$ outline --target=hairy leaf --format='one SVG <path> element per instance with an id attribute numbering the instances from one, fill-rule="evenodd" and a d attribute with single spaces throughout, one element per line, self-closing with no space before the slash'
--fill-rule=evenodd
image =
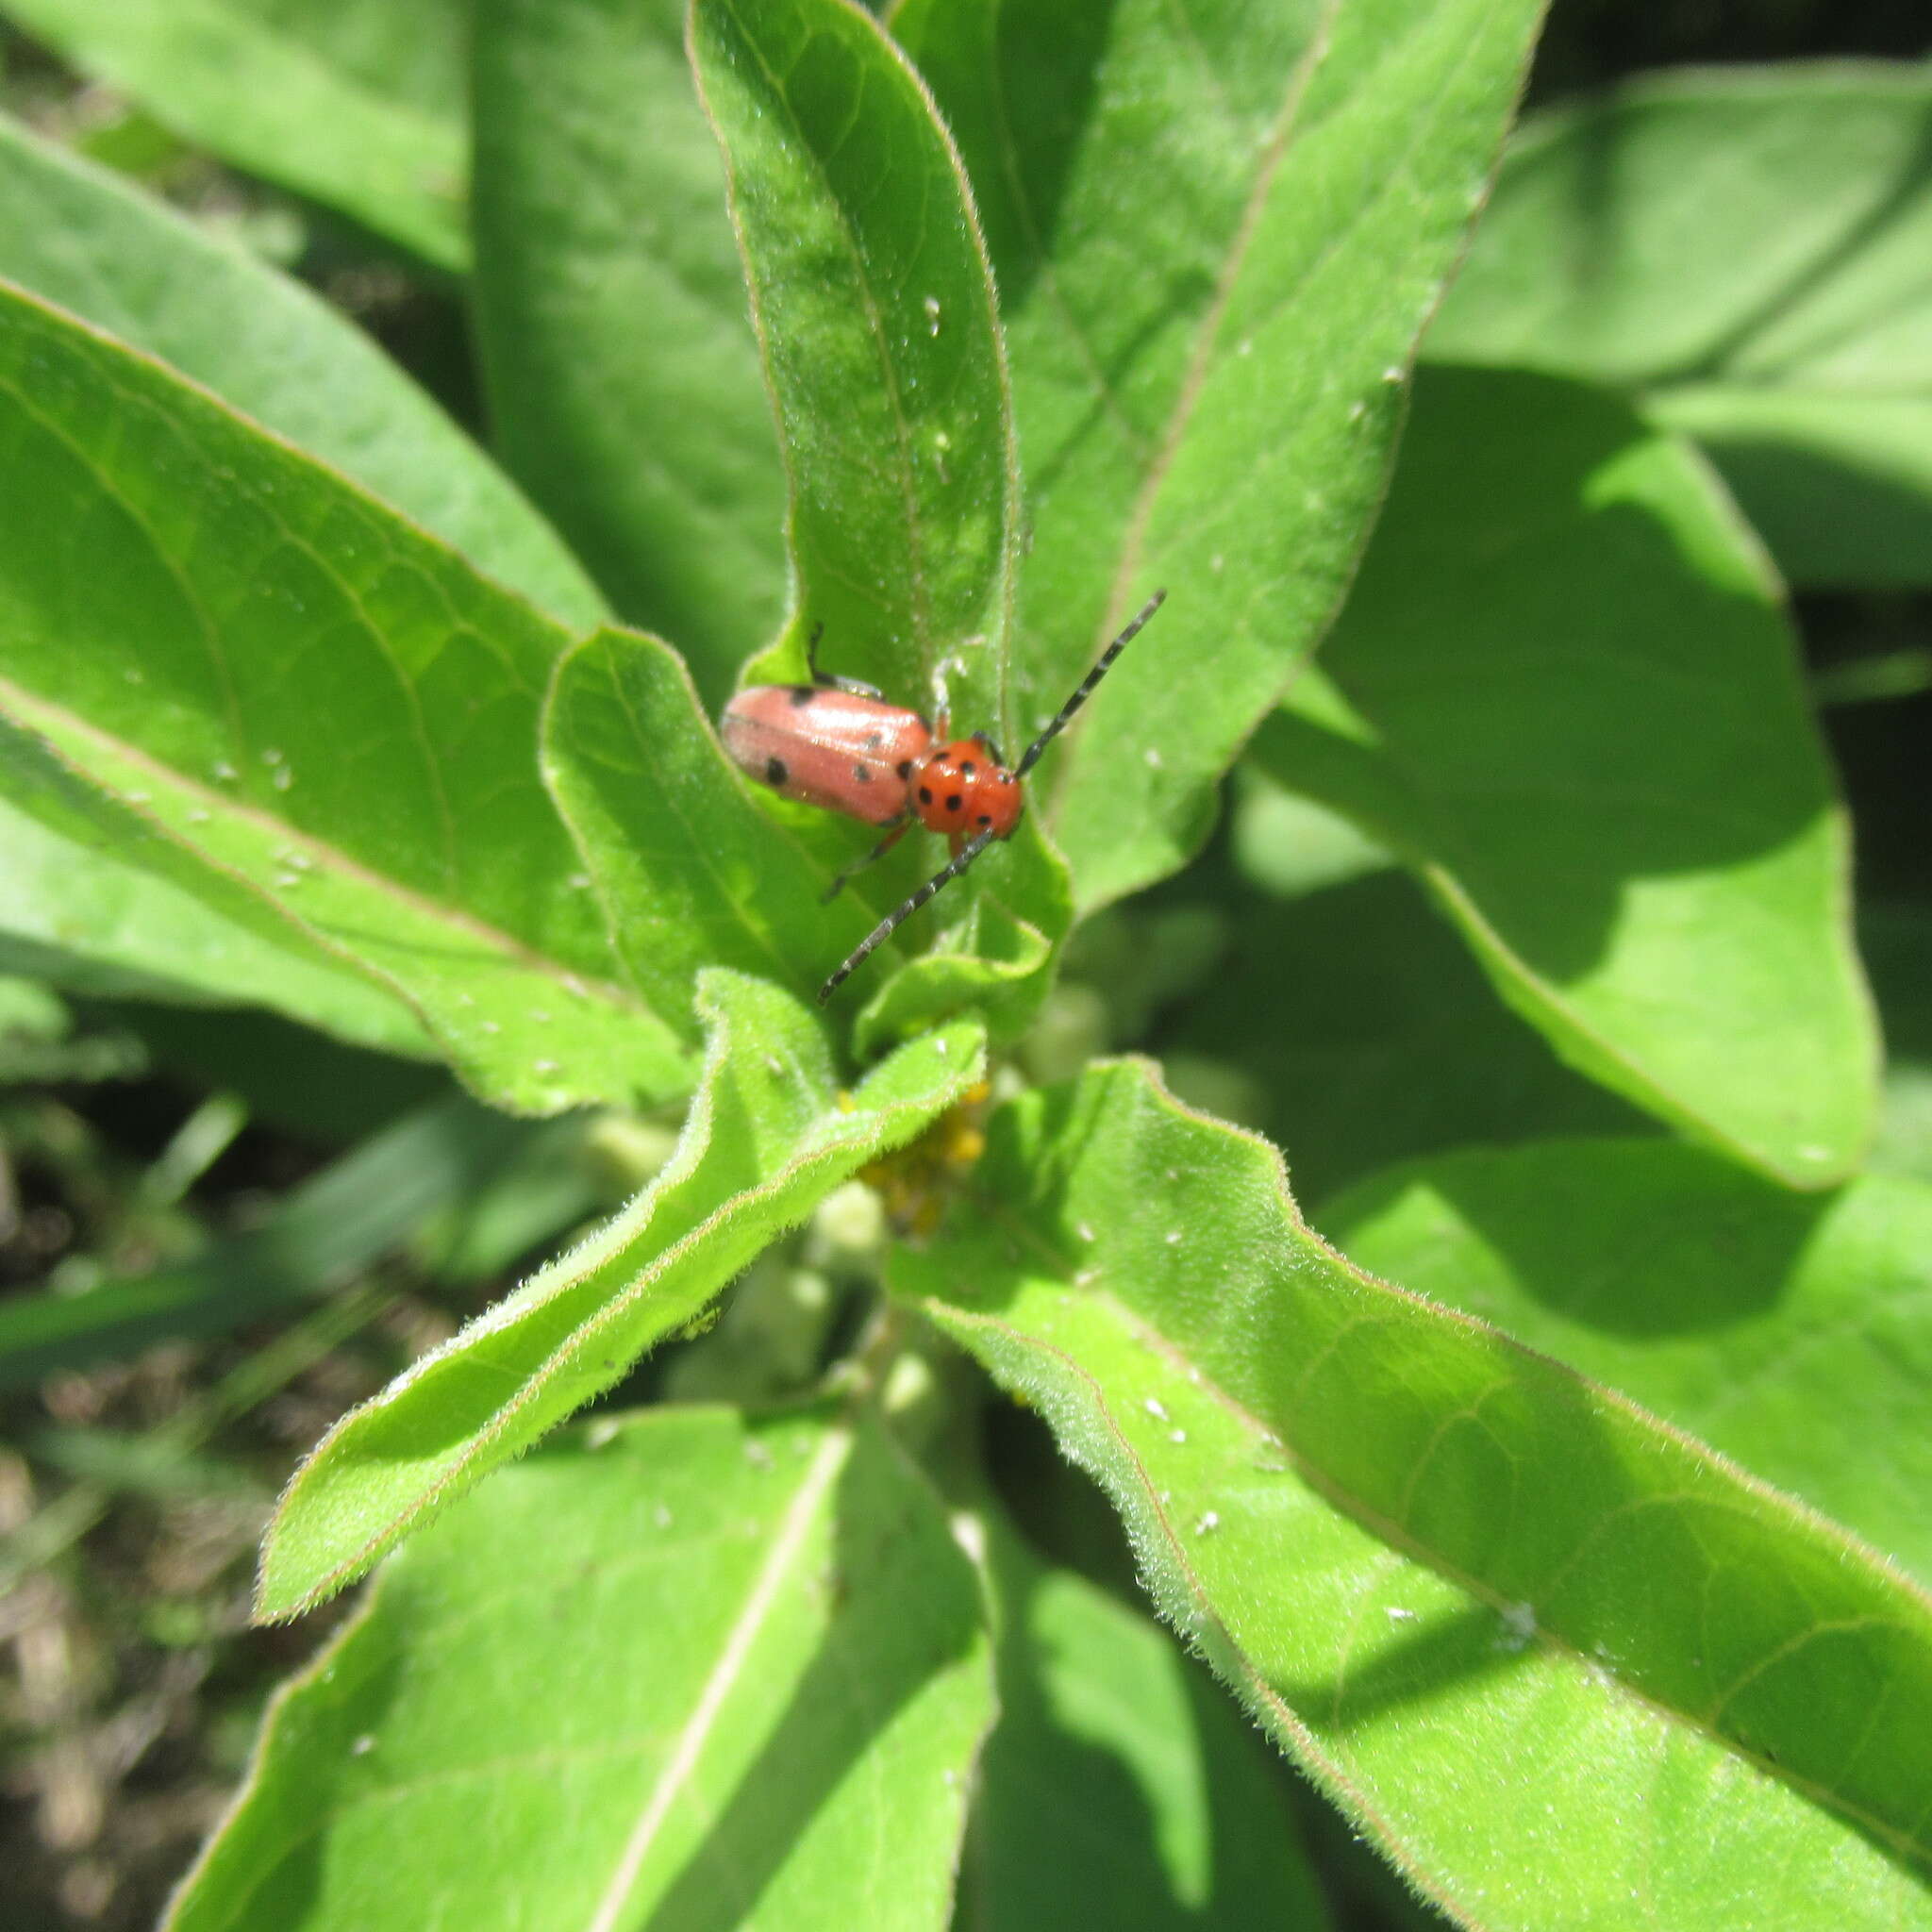
<path id="1" fill-rule="evenodd" d="M 1493 1927 L 1623 1923 L 1636 1895 L 1650 1924 L 1932 1924 L 1924 1820 L 1932 1813 L 1932 1602 L 1868 1547 L 1641 1409 L 1488 1327 L 1359 1274 L 1300 1224 L 1272 1148 L 1174 1107 L 1138 1067 L 1121 1064 L 1017 1102 L 994 1118 L 970 1212 L 926 1255 L 900 1257 L 897 1284 L 1048 1419 L 1066 1452 L 1098 1477 L 1124 1516 L 1155 1598 L 1296 1757 L 1418 1888 L 1459 1915 Z"/>
<path id="2" fill-rule="evenodd" d="M 700 1010 L 711 1028 L 703 1079 L 672 1163 L 621 1213 L 339 1424 L 293 1477 L 266 1539 L 256 1610 L 263 1619 L 293 1615 L 352 1581 L 438 1507 L 524 1450 L 572 1411 L 619 1382 L 644 1350 L 693 1320 L 741 1267 L 866 1163 L 908 1141 L 980 1077 L 984 1036 L 968 1023 L 930 1034 L 889 1059 L 850 1095 L 841 1094 L 823 1034 L 803 1008 L 773 987 L 719 969 L 700 982 Z"/>

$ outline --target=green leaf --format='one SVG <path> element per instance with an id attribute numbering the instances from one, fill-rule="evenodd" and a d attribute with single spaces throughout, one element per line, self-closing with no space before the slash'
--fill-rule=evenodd
<path id="1" fill-rule="evenodd" d="M 1324 1227 L 1356 1262 L 1483 1320 L 1624 1392 L 1863 1535 L 1932 1583 L 1932 1530 L 1921 1501 L 1932 1489 L 1932 1441 L 1923 1426 L 1927 1363 L 1932 1363 L 1932 1188 L 1907 1179 L 1865 1178 L 1826 1198 L 1794 1196 L 1690 1147 L 1611 1141 L 1473 1151 L 1380 1175 L 1328 1206 Z"/>
<path id="2" fill-rule="evenodd" d="M 140 862 L 170 857 L 171 875 L 280 941 L 356 966 L 408 999 L 466 1077 L 497 1105 L 528 1111 L 684 1091 L 690 1072 L 684 1043 L 627 991 L 599 981 L 613 966 L 602 924 L 536 768 L 540 701 L 564 635 L 411 525 L 154 363 L 18 292 L 0 292 L 0 708 L 119 803 L 99 802 L 111 837 L 137 814 L 151 833 Z M 8 797 L 42 817 L 51 795 L 70 821 L 88 817 L 82 787 L 52 780 L 41 768 L 5 781 Z"/>
<path id="3" fill-rule="evenodd" d="M 956 130 L 983 205 L 1013 354 L 1015 408 L 1031 486 L 1015 648 L 1018 712 L 1028 729 L 1054 713 L 1112 632 L 1158 584 L 1173 599 L 1041 775 L 1085 907 L 1107 902 L 1178 868 L 1206 836 L 1216 782 L 1333 616 L 1379 501 L 1400 423 L 1404 375 L 1418 334 L 1450 271 L 1510 112 L 1541 8 L 1530 0 L 1350 0 L 1259 9 L 1218 1 L 1179 11 L 1156 0 L 1016 0 L 991 12 L 975 0 L 910 0 L 893 17 Z"/>
<path id="4" fill-rule="evenodd" d="M 724 158 L 729 196 L 790 486 L 789 542 L 798 579 L 792 635 L 823 623 L 826 668 L 869 679 L 903 702 L 921 706 L 942 659 L 958 658 L 950 691 L 961 720 L 1011 739 L 1004 697 L 1019 483 L 1008 376 L 985 250 L 959 160 L 918 78 L 867 14 L 845 0 L 694 0 L 690 25 L 691 62 Z"/>
<path id="5" fill-rule="evenodd" d="M 1303 1858 L 1278 1778 L 1211 1678 L 1152 1622 L 1070 1570 L 1047 1568 L 996 1518 L 987 1523 L 990 1567 L 996 1593 L 999 1717 L 979 1772 L 963 1924 L 1003 1927 L 1106 1926 L 1109 1932 L 1251 1932 L 1290 1926 L 1314 1932 L 1329 1923 L 1311 1870 Z"/>
<path id="6" fill-rule="evenodd" d="M 162 1340 L 224 1335 L 345 1285 L 433 1213 L 477 1194 L 532 1133 L 529 1126 L 454 1098 L 414 1111 L 282 1197 L 261 1224 L 178 1265 L 98 1284 L 84 1293 L 16 1295 L 0 1304 L 0 1389 L 27 1386 L 54 1370 L 125 1358 Z"/>
<path id="7" fill-rule="evenodd" d="M 1282 1148 L 1298 1198 L 1318 1208 L 1338 1189 L 1397 1160 L 1473 1142 L 1507 1141 L 1530 1136 L 1642 1131 L 1644 1117 L 1562 1066 L 1541 1036 L 1498 1002 L 1452 928 L 1399 872 L 1315 891 L 1288 906 L 1236 903 L 1237 938 L 1210 979 L 1211 995 L 1190 1001 L 1161 1032 L 1164 1050 L 1203 1057 L 1253 1081 L 1260 1106 L 1251 1121 Z"/>
<path id="8" fill-rule="evenodd" d="M 753 797 L 722 751 L 678 654 L 654 639 L 606 630 L 574 648 L 558 663 L 544 719 L 544 772 L 552 792 L 574 834 L 628 976 L 653 1007 L 684 1025 L 692 1024 L 695 974 L 708 962 L 735 967 L 807 994 L 877 916 L 862 903 L 829 912 L 821 903 L 826 874 Z"/>
<path id="9" fill-rule="evenodd" d="M 959 160 L 920 81 L 869 17 L 847 0 L 787 0 L 741 10 L 734 0 L 695 0 L 691 24 L 691 60 L 719 142 L 790 486 L 788 535 L 798 591 L 787 641 L 754 667 L 762 675 L 799 675 L 799 641 L 824 625 L 825 667 L 870 679 L 899 701 L 947 711 L 955 731 L 983 726 L 1014 744 L 1007 696 L 1008 634 L 1018 532 L 1018 478 L 1008 373 L 983 241 Z M 1065 930 L 1070 904 L 1060 863 L 1026 822 L 1014 843 L 985 860 L 941 904 L 953 950 L 972 944 L 978 888 L 1007 902 L 991 922 L 990 968 L 922 970 L 896 1010 L 872 1023 L 874 1037 L 999 989 L 1003 1033 L 1022 1027 L 1046 989 L 1035 940 L 1015 936 L 1015 921 L 1055 944 Z M 874 904 L 890 904 L 937 870 L 937 859 L 911 850 L 867 883 Z"/>
<path id="10" fill-rule="evenodd" d="M 166 205 L 0 117 L 0 275 L 202 383 L 242 412 L 335 467 L 465 554 L 471 562 L 575 628 L 596 623 L 603 608 L 576 561 L 483 452 L 365 335 L 305 288 L 171 211 Z"/>
<path id="11" fill-rule="evenodd" d="M 1879 1132 L 1869 1165 L 1875 1170 L 1909 1174 L 1932 1184 L 1932 909 L 1904 904 L 1868 906 L 1860 915 L 1859 937 L 1880 1009 L 1889 1052 Z"/>
<path id="12" fill-rule="evenodd" d="M 385 1569 L 359 1617 L 273 1706 L 242 1798 L 173 1904 L 170 1932 L 264 1927 L 411 1932 L 436 1920 L 478 1928 L 541 1925 L 927 1928 L 945 1926 L 973 1762 L 992 1706 L 977 1583 L 931 1492 L 875 1428 L 823 1410 L 750 1422 L 726 1409 L 661 1409 L 580 1430 L 467 1499 Z"/>
<path id="13" fill-rule="evenodd" d="M 861 1166 L 909 1140 L 980 1077 L 984 1035 L 967 1023 L 927 1036 L 885 1062 L 851 1096 L 841 1095 L 824 1036 L 805 1010 L 777 989 L 719 970 L 700 982 L 700 1009 L 711 1026 L 704 1076 L 673 1161 L 624 1211 L 334 1427 L 291 1481 L 265 1541 L 257 1611 L 263 1619 L 294 1615 L 355 1579 L 434 1509 L 523 1451 L 566 1415 L 620 1381 L 645 1349 L 693 1320 L 735 1274 Z"/>
<path id="14" fill-rule="evenodd" d="M 1284 1744 L 1423 1893 L 1486 1927 L 1622 1924 L 1638 1896 L 1650 1924 L 1932 1925 L 1924 1830 L 1932 1793 L 1932 1603 L 1869 1548 L 1631 1405 L 1483 1325 L 1360 1274 L 1301 1224 L 1267 1144 L 1179 1109 L 1134 1065 L 1117 1065 L 1017 1102 L 993 1118 L 972 1204 L 927 1254 L 896 1257 L 897 1285 L 1048 1419 L 1067 1454 L 1097 1475 L 1123 1514 L 1155 1598 Z"/>
<path id="15" fill-rule="evenodd" d="M 1664 1120 L 1796 1186 L 1822 1186 L 1854 1166 L 1872 1134 L 1877 1052 L 1869 1004 L 1849 939 L 1847 827 L 1800 687 L 1791 635 L 1754 547 L 1695 458 L 1610 396 L 1569 381 L 1502 372 L 1429 368 L 1418 387 L 1416 413 L 1382 525 L 1319 671 L 1303 678 L 1256 740 L 1255 756 L 1274 779 L 1353 818 L 1413 866 L 1457 925 L 1499 991 L 1572 1065 Z"/>
<path id="16" fill-rule="evenodd" d="M 728 696 L 740 663 L 776 631 L 785 602 L 784 484 L 730 227 L 717 144 L 696 103 L 684 47 L 685 0 L 503 0 L 476 10 L 474 308 L 496 435 L 508 463 L 565 530 L 624 617 L 675 641 L 712 708 Z"/>
<path id="17" fill-rule="evenodd" d="M 1703 441 L 1789 576 L 1807 586 L 1932 585 L 1932 307 L 1926 303 L 1925 261 L 1932 251 L 1932 154 L 1924 142 L 1932 76 L 1923 66 L 1832 62 L 1643 77 L 1586 104 L 1540 116 L 1512 146 L 1465 273 L 1428 341 L 1431 355 L 1591 376 L 1636 391 L 1653 416 Z"/>
<path id="18" fill-rule="evenodd" d="M 147 1000 L 269 1006 L 337 1037 L 397 1054 L 429 1056 L 435 1049 L 413 1013 L 394 995 L 308 949 L 291 931 L 290 947 L 250 924 L 247 910 L 229 918 L 184 886 L 126 860 L 126 848 L 89 814 L 68 819 L 66 837 L 0 796 L 0 967 L 45 978 L 75 993 Z M 19 745 L 0 733 L 0 786 L 18 795 L 22 774 L 12 755 Z M 129 812 L 123 826 L 135 844 L 147 829 Z"/>
<path id="19" fill-rule="evenodd" d="M 443 268 L 461 269 L 469 254 L 462 206 L 466 159 L 459 61 L 467 0 L 5 0 L 8 16 L 81 68 L 128 93 L 175 132 L 241 168 L 335 208 Z"/>

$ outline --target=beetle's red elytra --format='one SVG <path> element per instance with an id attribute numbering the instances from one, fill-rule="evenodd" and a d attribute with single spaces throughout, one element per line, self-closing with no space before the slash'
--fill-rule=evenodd
<path id="1" fill-rule="evenodd" d="M 1113 640 L 1066 703 L 1011 769 L 985 732 L 949 741 L 949 720 L 941 709 L 936 726 L 917 712 L 888 703 L 875 688 L 819 672 L 816 661 L 817 630 L 808 645 L 809 684 L 751 687 L 731 699 L 721 723 L 724 750 L 746 775 L 793 799 L 887 829 L 887 837 L 836 877 L 824 897 L 834 897 L 851 875 L 886 854 L 915 824 L 948 837 L 952 857 L 945 867 L 886 917 L 826 980 L 818 994 L 821 1005 L 901 923 L 963 873 L 996 841 L 1010 839 L 1024 816 L 1024 777 L 1079 709 L 1115 660 L 1165 600 L 1158 590 Z"/>

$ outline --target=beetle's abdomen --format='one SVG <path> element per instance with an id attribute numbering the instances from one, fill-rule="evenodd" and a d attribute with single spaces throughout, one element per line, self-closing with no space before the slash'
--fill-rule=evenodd
<path id="1" fill-rule="evenodd" d="M 721 724 L 725 751 L 743 773 L 788 797 L 871 824 L 883 824 L 899 816 L 906 807 L 908 776 L 929 749 L 931 730 L 917 714 L 872 697 L 813 686 L 751 687 L 729 701 Z"/>

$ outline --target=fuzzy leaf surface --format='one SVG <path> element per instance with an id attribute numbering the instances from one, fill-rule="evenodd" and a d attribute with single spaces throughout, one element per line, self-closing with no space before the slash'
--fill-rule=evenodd
<path id="1" fill-rule="evenodd" d="M 1470 1923 L 1516 1927 L 1626 1924 L 1633 1895 L 1653 1925 L 1932 1924 L 1924 1822 L 1932 1812 L 1932 1602 L 1866 1545 L 1629 1403 L 1484 1325 L 1358 1273 L 1301 1224 L 1268 1145 L 1177 1108 L 1133 1064 L 1019 1100 L 994 1117 L 968 1213 L 926 1254 L 898 1258 L 897 1284 L 1040 1412 L 1121 1509 L 1154 1596 L 1283 1743 L 1418 1888 Z"/>
<path id="2" fill-rule="evenodd" d="M 724 1408 L 659 1408 L 576 1432 L 466 1499 L 386 1567 L 358 1617 L 272 1707 L 243 1793 L 165 1920 L 172 1932 L 262 1927 L 411 1932 L 437 1920 L 498 1932 L 706 1924 L 799 1932 L 858 1925 L 937 1932 L 946 1925 L 973 1760 L 992 1711 L 990 1661 L 976 1582 L 932 1492 L 874 1427 L 821 1409 L 750 1421 Z"/>
<path id="3" fill-rule="evenodd" d="M 443 269 L 460 270 L 469 256 L 464 216 L 466 135 L 459 58 L 469 0 L 7 0 L 6 13 L 80 69 L 125 92 L 173 131 L 241 168 L 341 211 Z"/>
<path id="4" fill-rule="evenodd" d="M 1710 453 L 1788 576 L 1807 587 L 1925 587 L 1932 579 L 1932 73 L 1913 64 L 1797 63 L 1641 78 L 1598 98 L 1537 117 L 1510 149 L 1464 275 L 1427 342 L 1432 355 L 1583 375 L 1630 389 L 1655 419 L 1695 436 Z"/>
<path id="5" fill-rule="evenodd" d="M 106 820 L 142 819 L 184 882 L 275 937 L 358 969 L 412 1004 L 447 1055 L 487 1099 L 516 1110 L 551 1111 L 587 1099 L 678 1092 L 690 1078 L 686 1043 L 629 992 L 602 978 L 614 967 L 600 918 L 537 769 L 540 701 L 565 635 L 414 526 L 163 368 L 19 291 L 0 291 L 0 708 L 71 768 L 66 787 L 9 781 L 8 797 L 31 811 L 48 794 L 82 817 L 90 787 Z"/>
<path id="6" fill-rule="evenodd" d="M 355 1579 L 434 1510 L 528 1447 L 571 1412 L 621 1380 L 648 1347 L 694 1320 L 741 1268 L 866 1163 L 908 1141 L 980 1077 L 984 1035 L 967 1022 L 928 1035 L 889 1058 L 849 1095 L 841 1094 L 824 1038 L 812 1016 L 779 989 L 718 969 L 702 980 L 698 1006 L 710 1029 L 703 1077 L 672 1162 L 625 1209 L 336 1424 L 293 1477 L 266 1537 L 256 1610 L 263 1619 L 294 1615 Z"/>
<path id="7" fill-rule="evenodd" d="M 566 532 L 623 616 L 676 642 L 711 708 L 727 697 L 741 663 L 777 631 L 785 602 L 784 482 L 724 197 L 719 149 L 695 99 L 684 44 L 685 0 L 505 0 L 478 9 L 475 23 L 475 310 L 494 428 L 507 462 Z"/>
<path id="8" fill-rule="evenodd" d="M 1217 781 L 1334 615 L 1379 502 L 1401 421 L 1404 375 L 1501 143 L 1541 9 L 1533 0 L 1303 0 L 1286 7 L 1220 0 L 1181 12 L 1156 0 L 1020 0 L 991 10 L 974 0 L 909 0 L 892 18 L 956 130 L 981 202 L 1013 353 L 1015 408 L 1030 488 L 1013 654 L 1021 739 L 1054 713 L 1116 628 L 1161 584 L 1173 599 L 1040 776 L 1084 908 L 1132 891 L 1185 863 L 1207 835 Z"/>
<path id="9" fill-rule="evenodd" d="M 1848 828 L 1799 679 L 1794 641 L 1755 546 L 1695 458 L 1613 396 L 1567 380 L 1501 371 L 1426 368 L 1386 514 L 1320 668 L 1300 681 L 1257 739 L 1254 755 L 1273 779 L 1352 819 L 1412 865 L 1455 922 L 1499 991 L 1575 1068 L 1679 1128 L 1796 1186 L 1823 1186 L 1856 1165 L 1874 1129 L 1878 1045 L 1850 933 Z"/>

